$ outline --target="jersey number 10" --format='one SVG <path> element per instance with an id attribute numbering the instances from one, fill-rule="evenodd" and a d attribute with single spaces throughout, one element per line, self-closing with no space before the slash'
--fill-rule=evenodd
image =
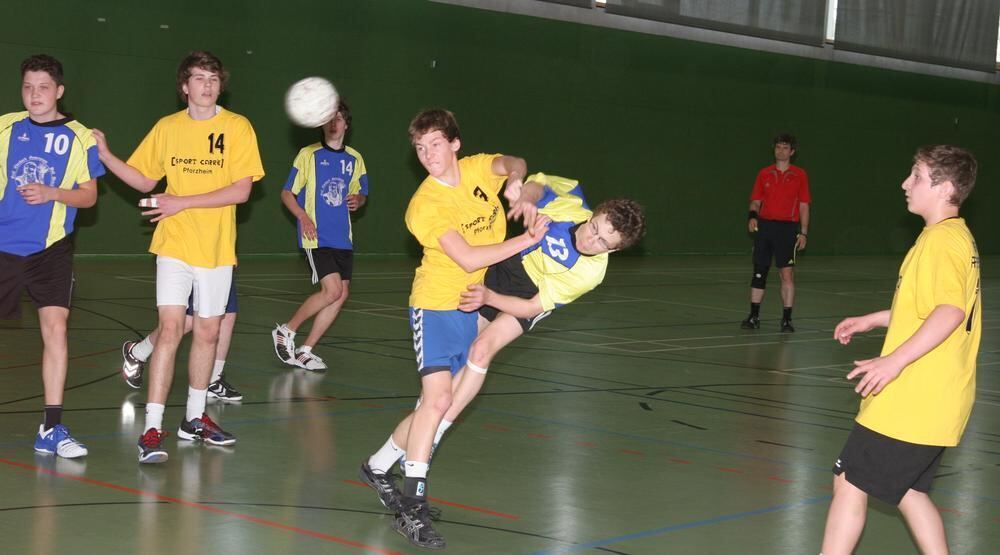
<path id="1" fill-rule="evenodd" d="M 45 145 L 44 149 L 46 153 L 50 153 L 54 152 L 58 155 L 65 155 L 69 148 L 70 142 L 69 136 L 61 134 L 57 135 L 54 133 L 48 133 L 44 135 L 45 139 Z"/>

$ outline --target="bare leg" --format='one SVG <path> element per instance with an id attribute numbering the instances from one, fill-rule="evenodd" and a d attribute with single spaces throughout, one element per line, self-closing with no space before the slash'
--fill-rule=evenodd
<path id="1" fill-rule="evenodd" d="M 220 326 L 216 351 L 215 356 L 215 360 L 226 360 L 228 355 L 237 317 L 237 313 L 233 313 L 227 312 L 223 317 Z"/>
<path id="2" fill-rule="evenodd" d="M 899 507 L 922 554 L 927 555 L 945 555 L 949 553 L 942 519 L 938 510 L 927 494 L 910 489 L 904 496 L 900 503 Z"/>
<path id="3" fill-rule="evenodd" d="M 197 315 L 194 320 L 193 338 L 189 355 L 189 384 L 192 388 L 202 390 L 208 387 L 214 363 L 217 345 L 219 338 L 222 316 L 204 318 Z"/>
<path id="4" fill-rule="evenodd" d="M 349 280 L 341 281 L 340 294 L 332 303 L 323 308 L 316 314 L 308 336 L 306 340 L 302 345 L 305 346 L 314 347 L 334 322 L 349 294 Z M 324 278 L 324 283 L 328 278 L 335 277 L 340 282 L 340 274 L 332 274 Z M 323 291 L 319 292 L 322 294 L 326 291 L 325 286 Z M 329 297 L 325 296 L 324 299 L 329 301 Z M 338 289 L 331 288 L 332 292 Z"/>
<path id="5" fill-rule="evenodd" d="M 450 372 L 440 371 L 422 377 L 422 402 L 413 415 L 406 443 L 407 461 L 429 463 L 433 439 L 441 420 L 450 407 L 452 400 L 452 380 Z"/>
<path id="6" fill-rule="evenodd" d="M 38 310 L 43 345 L 42 368 L 42 375 L 44 390 L 45 405 L 62 405 L 68 366 L 68 352 L 67 323 L 69 311 L 66 307 L 48 306 Z"/>
<path id="7" fill-rule="evenodd" d="M 848 555 L 853 552 L 865 525 L 867 508 L 867 494 L 848 482 L 843 473 L 834 477 L 834 494 L 828 514 L 821 552 L 825 555 Z"/>
<path id="8" fill-rule="evenodd" d="M 781 279 L 781 295 L 784 308 L 794 306 L 795 287 L 794 280 L 794 268 L 792 267 L 779 268 L 779 272 Z"/>
<path id="9" fill-rule="evenodd" d="M 325 308 L 335 303 L 342 295 L 344 291 L 343 282 L 339 274 L 334 273 L 326 276 L 320 281 L 321 290 L 309 296 L 296 311 L 290 320 L 286 324 L 290 330 L 295 331 L 307 320 L 315 315 Z"/>
<path id="10" fill-rule="evenodd" d="M 483 327 L 470 348 L 469 361 L 481 368 L 487 368 L 496 354 L 515 339 L 523 334 L 523 329 L 516 318 L 505 313 L 500 313 L 493 322 Z M 445 419 L 451 422 L 455 421 L 464 409 L 468 406 L 478 393 L 485 381 L 486 374 L 474 371 L 466 367 L 456 376 L 457 383 L 454 393 L 451 407 L 445 415 Z M 486 321 L 481 316 L 480 321 Z"/>
<path id="11" fill-rule="evenodd" d="M 183 336 L 184 330 L 185 306 L 171 305 L 158 306 L 159 322 L 156 332 L 156 346 L 150 360 L 148 403 L 165 404 L 173 380 L 176 352 Z"/>
<path id="12" fill-rule="evenodd" d="M 761 303 L 764 297 L 765 293 L 765 289 L 753 288 L 752 286 L 750 296 L 751 302 L 757 304 Z"/>

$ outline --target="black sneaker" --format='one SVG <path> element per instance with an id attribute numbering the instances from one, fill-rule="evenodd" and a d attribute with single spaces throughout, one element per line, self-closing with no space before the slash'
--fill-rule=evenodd
<path id="1" fill-rule="evenodd" d="M 209 384 L 207 396 L 211 399 L 217 399 L 228 402 L 237 402 L 243 400 L 243 395 L 225 380 L 224 371 L 218 379 Z"/>
<path id="2" fill-rule="evenodd" d="M 443 549 L 446 544 L 444 538 L 432 527 L 428 505 L 423 502 L 404 507 L 396 513 L 391 527 L 405 537 L 413 544 L 419 547 L 431 549 Z"/>
<path id="3" fill-rule="evenodd" d="M 143 381 L 143 374 L 144 362 L 137 359 L 131 353 L 132 347 L 137 343 L 134 341 L 126 341 L 122 347 L 122 360 L 121 373 L 124 380 L 127 385 L 135 389 L 141 388 Z"/>
<path id="4" fill-rule="evenodd" d="M 758 316 L 751 315 L 741 322 L 741 329 L 759 329 L 760 325 L 760 321 Z"/>
<path id="5" fill-rule="evenodd" d="M 363 462 L 359 471 L 359 478 L 376 492 L 381 503 L 387 508 L 393 511 L 399 511 L 401 507 L 401 493 L 395 484 L 395 480 L 392 474 L 375 474 L 367 463 Z"/>
<path id="6" fill-rule="evenodd" d="M 781 326 L 780 331 L 784 333 L 790 333 L 795 332 L 795 328 L 792 325 L 791 320 L 781 320 Z"/>
<path id="7" fill-rule="evenodd" d="M 234 435 L 221 429 L 208 415 L 203 413 L 202 417 L 189 420 L 182 420 L 182 421 L 177 433 L 178 437 L 185 440 L 198 441 L 203 441 L 208 444 L 220 446 L 227 446 L 235 444 L 236 440 Z"/>

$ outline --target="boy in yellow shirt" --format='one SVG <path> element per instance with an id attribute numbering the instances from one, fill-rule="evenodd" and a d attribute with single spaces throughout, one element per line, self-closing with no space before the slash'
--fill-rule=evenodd
<path id="1" fill-rule="evenodd" d="M 209 52 L 194 51 L 181 62 L 177 75 L 177 92 L 187 103 L 187 109 L 161 118 L 125 163 L 110 152 L 103 134 L 95 130 L 101 160 L 121 180 L 138 191 L 151 192 L 164 176 L 167 180 L 166 193 L 153 195 L 157 205 L 143 213 L 157 223 L 149 250 L 157 256 L 156 290 L 159 320 L 156 347 L 152 354 L 145 431 L 138 441 L 139 463 L 161 463 L 169 457 L 161 445 L 163 412 L 172 381 L 177 348 L 183 336 L 188 297 L 193 293 L 193 339 L 189 357 L 189 387 L 186 414 L 177 432 L 181 439 L 231 446 L 237 438 L 221 429 L 205 412 L 207 392 L 214 362 L 221 322 L 224 315 L 236 260 L 236 205 L 248 201 L 253 182 L 264 176 L 255 133 L 248 119 L 216 105 L 228 76 L 219 59 Z"/>
<path id="2" fill-rule="evenodd" d="M 921 553 L 948 553 L 942 518 L 927 494 L 945 448 L 958 445 L 974 403 L 976 362 L 981 332 L 980 264 L 975 242 L 958 209 L 974 187 L 978 164 L 970 152 L 954 146 L 938 145 L 919 148 L 910 174 L 902 184 L 909 211 L 924 218 L 925 227 L 902 263 L 891 309 L 845 319 L 836 326 L 833 338 L 847 345 L 854 334 L 880 327 L 888 327 L 880 357 L 858 361 L 847 379 L 861 378 L 854 390 L 863 397 L 855 425 L 834 467 L 834 496 L 830 506 L 822 548 L 824 555 L 851 554 L 864 528 L 868 494 L 900 508 Z"/>

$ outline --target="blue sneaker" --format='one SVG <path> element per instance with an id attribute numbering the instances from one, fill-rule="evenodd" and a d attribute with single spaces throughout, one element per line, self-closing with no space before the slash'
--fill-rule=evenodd
<path id="1" fill-rule="evenodd" d="M 182 420 L 180 427 L 177 433 L 179 438 L 187 440 L 200 441 L 213 445 L 224 446 L 232 445 L 237 441 L 234 435 L 221 429 L 208 415 L 203 413 L 202 417 L 189 420 Z"/>
<path id="2" fill-rule="evenodd" d="M 55 454 L 61 457 L 69 459 L 85 456 L 89 453 L 85 445 L 79 442 L 72 437 L 66 427 L 61 424 L 59 424 L 46 431 L 43 424 L 39 426 L 39 431 L 34 444 L 35 451 L 42 453 Z"/>
<path id="3" fill-rule="evenodd" d="M 150 428 L 138 439 L 138 448 L 139 452 L 138 459 L 140 463 L 160 463 L 165 462 L 168 458 L 168 454 L 162 447 L 162 438 L 166 436 L 166 432 L 154 428 Z"/>

